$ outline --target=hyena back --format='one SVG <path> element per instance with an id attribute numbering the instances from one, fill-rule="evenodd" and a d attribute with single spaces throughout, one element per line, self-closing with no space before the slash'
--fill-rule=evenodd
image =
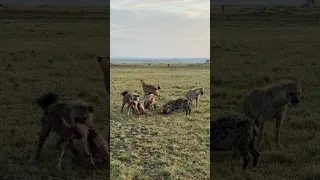
<path id="1" fill-rule="evenodd" d="M 244 159 L 244 162 L 242 168 L 246 169 L 251 160 L 250 153 L 254 158 L 253 162 L 253 166 L 257 166 L 260 157 L 260 153 L 256 147 L 256 138 L 258 131 L 255 122 L 251 119 L 247 117 L 239 115 L 219 115 L 212 118 L 210 122 L 210 151 L 224 151 L 231 150 L 235 149 L 239 151 Z"/>

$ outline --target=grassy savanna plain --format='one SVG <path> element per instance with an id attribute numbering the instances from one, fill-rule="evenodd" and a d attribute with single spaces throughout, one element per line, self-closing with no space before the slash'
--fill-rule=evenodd
<path id="1" fill-rule="evenodd" d="M 210 76 L 209 65 L 201 64 L 170 65 L 169 67 L 165 64 L 151 64 L 151 66 L 143 64 L 130 65 L 128 64 L 111 64 L 111 92 L 110 96 L 111 112 L 111 147 L 112 151 L 111 156 L 111 179 L 209 179 L 209 140 L 210 98 L 209 78 Z M 151 107 L 149 116 L 132 114 L 128 118 L 127 114 L 128 110 L 125 105 L 123 113 L 120 112 L 122 103 L 122 97 L 121 93 L 126 90 L 140 94 L 140 102 L 144 102 L 142 85 L 139 79 L 145 79 L 148 84 L 158 85 L 161 87 L 160 98 L 157 98 L 157 112 Z M 176 110 L 170 116 L 162 114 L 162 106 L 167 102 L 172 99 L 184 98 L 187 90 L 199 87 L 204 87 L 205 93 L 200 99 L 198 108 L 193 107 L 190 115 L 187 116 L 183 110 Z"/>
<path id="2" fill-rule="evenodd" d="M 302 89 L 302 102 L 296 107 L 290 106 L 286 118 L 282 123 L 281 132 L 281 148 L 277 149 L 274 139 L 275 121 L 270 121 L 265 124 L 265 130 L 260 162 L 256 168 L 249 167 L 246 172 L 241 169 L 243 158 L 232 159 L 232 152 L 211 152 L 211 175 L 214 180 L 239 179 L 262 179 L 272 179 L 277 180 L 298 179 L 303 180 L 320 179 L 320 142 L 320 123 L 319 118 L 320 110 L 319 106 L 320 88 L 319 75 L 320 69 L 319 58 L 320 34 L 319 9 L 305 9 L 297 7 L 284 7 L 280 7 L 257 9 L 227 7 L 224 14 L 219 7 L 212 7 L 211 12 L 211 54 L 212 64 L 211 71 L 212 75 L 211 82 L 211 116 L 222 113 L 238 113 L 243 114 L 243 102 L 244 94 L 252 88 L 259 87 L 284 79 L 295 79 L 299 81 Z"/>
<path id="3" fill-rule="evenodd" d="M 57 172 L 56 167 L 59 157 L 59 152 L 56 142 L 57 137 L 52 131 L 41 152 L 41 159 L 42 169 L 37 168 L 34 164 L 35 153 L 37 148 L 40 129 L 40 119 L 43 111 L 33 101 L 45 92 L 54 92 L 59 94 L 62 99 L 70 100 L 81 98 L 95 107 L 95 117 L 93 121 L 97 131 L 107 138 L 109 126 L 107 117 L 109 113 L 109 96 L 104 89 L 103 76 L 96 58 L 97 55 L 106 56 L 109 49 L 109 16 L 108 7 L 70 7 L 43 6 L 39 7 L 33 6 L 6 6 L 0 7 L 0 18 L 1 26 L 0 35 L 1 39 L 0 44 L 0 109 L 1 131 L 0 142 L 0 179 L 106 179 L 110 173 L 105 169 L 99 172 L 91 171 L 88 158 L 82 153 L 79 164 L 74 164 L 71 159 L 72 153 L 68 150 L 62 162 L 62 172 Z M 77 142 L 77 147 L 83 152 L 81 143 Z"/>

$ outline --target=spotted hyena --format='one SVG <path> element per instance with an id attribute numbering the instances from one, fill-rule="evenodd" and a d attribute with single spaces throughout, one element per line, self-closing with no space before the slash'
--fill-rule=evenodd
<path id="1" fill-rule="evenodd" d="M 181 99 L 171 100 L 164 105 L 163 108 L 163 113 L 166 114 L 170 114 L 176 109 L 184 109 L 186 113 L 186 115 L 190 114 L 191 112 L 191 101 L 187 99 L 179 98 Z"/>
<path id="2" fill-rule="evenodd" d="M 264 125 L 265 121 L 271 119 L 275 119 L 275 138 L 276 144 L 279 149 L 280 145 L 280 127 L 282 122 L 286 115 L 288 107 L 290 103 L 295 106 L 300 103 L 301 89 L 298 83 L 291 80 L 284 80 L 279 83 L 275 83 L 265 87 L 252 90 L 247 93 L 245 97 L 244 104 L 245 115 L 255 120 L 259 127 L 259 134 L 257 143 L 259 148 L 261 148 L 263 137 Z"/>
<path id="3" fill-rule="evenodd" d="M 254 120 L 251 119 L 245 116 L 237 115 L 217 115 L 211 119 L 210 126 L 210 151 L 217 151 L 238 150 L 244 159 L 244 162 L 242 168 L 246 169 L 251 160 L 250 153 L 254 158 L 253 162 L 253 166 L 257 166 L 259 160 L 260 154 L 256 147 L 256 138 L 258 131 L 258 129 L 255 124 Z"/>

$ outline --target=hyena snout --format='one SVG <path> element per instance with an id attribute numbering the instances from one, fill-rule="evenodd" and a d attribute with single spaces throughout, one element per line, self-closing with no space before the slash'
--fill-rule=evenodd
<path id="1" fill-rule="evenodd" d="M 299 102 L 300 104 L 300 96 L 296 94 L 290 93 L 290 95 L 289 93 L 292 105 L 296 106 Z"/>
<path id="2" fill-rule="evenodd" d="M 74 119 L 76 122 L 85 123 L 88 119 L 89 118 L 85 116 L 83 117 L 74 117 Z"/>

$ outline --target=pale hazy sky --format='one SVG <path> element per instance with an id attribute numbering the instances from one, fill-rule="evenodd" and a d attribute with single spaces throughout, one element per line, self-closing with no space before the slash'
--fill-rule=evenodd
<path id="1" fill-rule="evenodd" d="M 110 0 L 111 9 L 111 30 L 110 35 L 111 57 L 167 57 L 171 58 L 176 57 L 210 57 L 210 0 Z"/>

